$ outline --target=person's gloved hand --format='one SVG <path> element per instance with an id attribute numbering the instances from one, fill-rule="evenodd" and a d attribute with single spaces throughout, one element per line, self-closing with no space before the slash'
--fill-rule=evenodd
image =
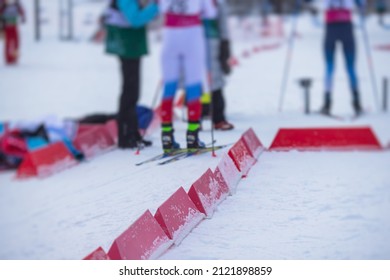
<path id="1" fill-rule="evenodd" d="M 231 57 L 230 48 L 230 41 L 228 40 L 221 40 L 220 45 L 220 53 L 219 58 L 220 62 L 223 72 L 227 75 L 231 73 L 231 68 L 229 63 L 230 55 Z"/>

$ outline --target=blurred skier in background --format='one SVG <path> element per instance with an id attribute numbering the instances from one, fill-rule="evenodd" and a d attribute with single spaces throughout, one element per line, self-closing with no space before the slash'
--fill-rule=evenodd
<path id="1" fill-rule="evenodd" d="M 376 9 L 378 16 L 378 21 L 381 26 L 385 26 L 385 21 L 384 21 L 386 10 L 387 12 L 387 7 L 386 0 L 376 0 Z"/>
<path id="2" fill-rule="evenodd" d="M 109 7 L 105 14 L 106 36 L 106 52 L 118 56 L 121 65 L 122 87 L 122 91 L 119 102 L 118 117 L 117 121 L 118 125 L 118 147 L 124 149 L 131 148 L 139 148 L 151 146 L 153 142 L 145 140 L 141 135 L 138 126 L 137 105 L 140 93 L 140 86 L 141 58 L 148 53 L 147 34 L 146 25 L 156 17 L 158 13 L 158 8 L 155 1 L 149 0 L 140 1 L 136 0 L 111 0 Z"/>
<path id="3" fill-rule="evenodd" d="M 362 114 L 362 109 L 358 84 L 358 78 L 356 72 L 356 45 L 353 32 L 352 13 L 356 6 L 360 9 L 364 9 L 364 0 L 324 0 L 325 16 L 326 26 L 324 44 L 324 54 L 326 67 L 325 86 L 324 104 L 320 111 L 323 114 L 329 115 L 331 111 L 332 99 L 333 78 L 335 67 L 335 54 L 337 43 L 342 45 L 346 68 L 349 79 L 352 96 L 352 105 L 356 116 Z"/>
<path id="4" fill-rule="evenodd" d="M 174 139 L 174 131 L 172 122 L 173 114 L 173 103 L 180 79 L 184 78 L 184 84 L 186 95 L 186 102 L 188 109 L 188 126 L 186 135 L 187 149 L 196 149 L 206 146 L 200 140 L 198 135 L 200 130 L 201 108 L 202 83 L 206 77 L 206 60 L 205 39 L 204 30 L 202 24 L 202 19 L 215 19 L 217 15 L 217 11 L 214 0 L 159 0 L 160 11 L 163 17 L 162 71 L 164 86 L 161 111 L 162 125 L 162 145 L 165 153 L 181 147 Z"/>
<path id="5" fill-rule="evenodd" d="M 230 130 L 235 127 L 227 121 L 225 114 L 225 101 L 223 91 L 225 84 L 224 76 L 230 74 L 231 68 L 229 64 L 229 60 L 231 56 L 230 43 L 227 20 L 227 5 L 225 0 L 215 0 L 219 16 L 215 19 L 204 19 L 203 21 L 206 37 L 207 59 L 208 75 L 209 89 L 211 92 L 211 98 L 209 93 L 204 93 L 202 97 L 205 101 L 202 105 L 202 116 L 211 114 L 212 122 L 216 130 Z M 210 109 L 210 98 L 212 108 Z"/>
<path id="6" fill-rule="evenodd" d="M 5 60 L 6 64 L 11 65 L 17 63 L 20 53 L 20 38 L 19 33 L 18 26 L 20 22 L 25 23 L 25 15 L 24 10 L 20 1 L 18 0 L 0 0 L 0 20 L 2 23 L 5 41 L 5 46 L 4 50 Z"/>

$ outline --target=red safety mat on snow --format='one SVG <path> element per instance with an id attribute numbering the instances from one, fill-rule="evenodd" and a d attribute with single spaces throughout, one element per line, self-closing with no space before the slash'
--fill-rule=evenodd
<path id="1" fill-rule="evenodd" d="M 382 148 L 376 136 L 370 127 L 341 127 L 337 128 L 284 128 L 279 130 L 269 150 L 294 150 L 292 149 L 301 150 L 380 150 Z"/>

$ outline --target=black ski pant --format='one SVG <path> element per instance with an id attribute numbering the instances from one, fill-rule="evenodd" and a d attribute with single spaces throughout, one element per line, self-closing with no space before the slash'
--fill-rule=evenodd
<path id="1" fill-rule="evenodd" d="M 118 127 L 119 139 L 126 137 L 136 137 L 138 134 L 138 119 L 137 115 L 136 108 L 140 93 L 140 58 L 134 59 L 124 58 L 120 58 L 122 82 L 122 90 L 121 95 L 119 100 L 118 121 Z"/>
<path id="2" fill-rule="evenodd" d="M 225 103 L 222 89 L 220 89 L 212 92 L 212 113 L 213 123 L 215 124 L 226 120 L 224 110 L 225 112 Z"/>

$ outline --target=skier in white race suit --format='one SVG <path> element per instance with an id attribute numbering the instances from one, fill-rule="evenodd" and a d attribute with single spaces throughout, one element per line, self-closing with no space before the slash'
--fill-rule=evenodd
<path id="1" fill-rule="evenodd" d="M 214 0 L 158 0 L 159 9 L 163 19 L 162 73 L 164 86 L 161 111 L 162 125 L 162 143 L 164 151 L 167 152 L 179 148 L 179 144 L 174 140 L 172 120 L 173 116 L 173 102 L 180 80 L 183 79 L 183 84 L 186 94 L 186 102 L 188 109 L 188 127 L 186 136 L 187 146 L 188 149 L 197 149 L 205 146 L 199 139 L 198 135 L 200 127 L 201 109 L 200 99 L 202 92 L 202 83 L 206 75 L 206 47 L 204 30 L 202 24 L 202 19 L 211 19 L 216 18 L 217 14 L 216 4 Z"/>

